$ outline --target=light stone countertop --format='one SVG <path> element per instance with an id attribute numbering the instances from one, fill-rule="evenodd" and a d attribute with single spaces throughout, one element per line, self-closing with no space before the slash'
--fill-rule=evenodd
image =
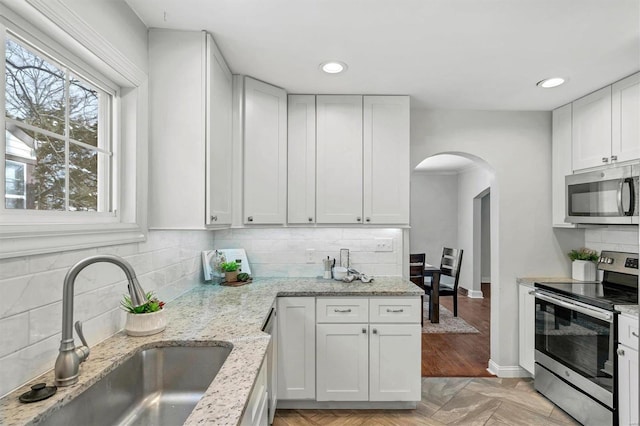
<path id="1" fill-rule="evenodd" d="M 640 318 L 639 311 L 639 306 L 637 305 L 615 305 L 615 309 L 624 314 L 632 316 L 636 318 Z"/>
<path id="2" fill-rule="evenodd" d="M 270 337 L 261 328 L 277 296 L 417 296 L 423 294 L 422 290 L 412 283 L 399 277 L 378 277 L 371 283 L 367 284 L 356 281 L 350 283 L 310 278 L 266 278 L 256 279 L 251 284 L 239 287 L 224 287 L 212 284 L 203 284 L 166 304 L 167 328 L 161 333 L 145 337 L 130 337 L 121 332 L 93 347 L 89 359 L 81 365 L 79 382 L 69 387 L 61 387 L 53 397 L 37 403 L 23 404 L 18 401 L 18 396 L 29 390 L 31 384 L 45 382 L 50 386 L 53 382 L 53 369 L 0 400 L 0 424 L 7 426 L 34 424 L 45 418 L 49 409 L 54 410 L 75 397 L 138 351 L 149 348 L 166 346 L 233 345 L 232 350 L 222 367 L 185 424 L 238 425 L 266 352 Z"/>

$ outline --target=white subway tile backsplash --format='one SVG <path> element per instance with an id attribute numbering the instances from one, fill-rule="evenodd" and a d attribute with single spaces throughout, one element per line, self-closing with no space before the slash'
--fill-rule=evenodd
<path id="1" fill-rule="evenodd" d="M 16 258 L 0 260 L 0 280 L 25 275 L 27 275 L 29 270 L 29 262 L 27 257 L 20 257 Z"/>
<path id="2" fill-rule="evenodd" d="M 0 318 L 23 312 L 61 300 L 62 296 L 63 279 L 66 272 L 63 269 L 39 274 L 23 276 L 17 278 L 0 281 L 0 288 L 2 288 L 2 296 L 0 299 Z"/>
<path id="3" fill-rule="evenodd" d="M 609 226 L 611 227 L 593 228 L 585 229 L 585 246 L 592 249 L 600 251 L 607 250 L 633 252 L 638 252 L 639 244 L 638 240 L 639 236 L 637 226 Z"/>
<path id="4" fill-rule="evenodd" d="M 4 356 L 28 345 L 29 343 L 29 313 L 26 312 L 21 314 L 11 316 L 0 320 L 0 330 L 3 330 L 0 334 L 0 357 Z"/>
<path id="5" fill-rule="evenodd" d="M 29 319 L 29 340 L 28 344 L 34 344 L 61 332 L 62 324 L 62 302 L 57 302 L 52 304 L 28 311 Z"/>
<path id="6" fill-rule="evenodd" d="M 85 249 L 87 250 L 75 251 L 71 251 L 38 255 L 29 257 L 29 272 L 33 274 L 63 268 L 69 268 L 79 261 L 87 257 L 97 254 L 97 249 Z"/>

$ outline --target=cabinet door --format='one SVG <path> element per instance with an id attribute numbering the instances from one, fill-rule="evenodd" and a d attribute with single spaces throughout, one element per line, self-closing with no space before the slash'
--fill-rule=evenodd
<path id="1" fill-rule="evenodd" d="M 205 225 L 205 153 L 205 33 L 196 32 L 150 29 L 149 34 L 149 98 L 150 119 L 149 170 L 149 227 L 153 229 L 203 229 Z"/>
<path id="2" fill-rule="evenodd" d="M 364 223 L 381 224 L 409 224 L 410 140 L 410 101 L 408 96 L 364 96 L 363 134 L 364 162 Z"/>
<path id="3" fill-rule="evenodd" d="M 535 296 L 528 293 L 534 289 L 530 286 L 519 284 L 519 362 L 520 366 L 533 375 L 534 371 L 535 337 Z"/>
<path id="4" fill-rule="evenodd" d="M 612 156 L 616 156 L 618 161 L 637 160 L 640 156 L 640 73 L 639 72 L 612 85 Z"/>
<path id="5" fill-rule="evenodd" d="M 314 95 L 289 95 L 288 104 L 288 222 L 297 224 L 306 223 L 315 223 L 316 163 L 316 112 Z"/>
<path id="6" fill-rule="evenodd" d="M 232 95 L 232 75 L 226 64 L 222 55 L 211 36 L 207 35 L 206 43 L 207 47 L 207 98 L 206 131 L 208 152 L 207 157 L 207 174 L 206 179 L 208 191 L 207 210 L 205 220 L 208 225 L 231 225 L 232 213 Z"/>
<path id="7" fill-rule="evenodd" d="M 572 121 L 572 165 L 574 171 L 610 163 L 611 149 L 611 85 L 599 90 L 573 102 Z"/>
<path id="8" fill-rule="evenodd" d="M 317 113 L 317 223 L 362 223 L 363 156 L 362 147 L 362 96 L 317 95 L 316 99 Z"/>
<path id="9" fill-rule="evenodd" d="M 638 425 L 639 421 L 638 400 L 639 384 L 638 378 L 639 374 L 638 365 L 638 352 L 623 345 L 618 345 L 618 372 L 619 418 L 619 423 L 621 426 Z"/>
<path id="10" fill-rule="evenodd" d="M 271 333 L 271 348 L 269 361 L 270 365 L 268 373 L 269 374 L 268 381 L 268 396 L 269 400 L 268 405 L 268 416 L 269 420 L 268 424 L 272 424 L 275 415 L 278 398 L 277 386 L 278 370 L 277 362 L 278 364 L 278 333 L 277 308 L 274 314 L 276 316 Z"/>
<path id="11" fill-rule="evenodd" d="M 244 123 L 244 224 L 284 224 L 286 219 L 286 181 L 287 141 L 286 92 L 281 89 L 245 76 L 244 101 L 245 114 Z"/>
<path id="12" fill-rule="evenodd" d="M 277 391 L 279 400 L 298 399 L 315 399 L 316 360 L 315 355 L 315 299 L 311 297 L 280 297 L 277 305 L 278 337 L 278 368 Z"/>
<path id="13" fill-rule="evenodd" d="M 317 401 L 368 401 L 369 392 L 368 371 L 369 366 L 368 345 L 368 324 L 317 324 Z"/>
<path id="14" fill-rule="evenodd" d="M 572 125 L 572 104 L 568 104 L 553 111 L 552 116 L 552 227 L 575 227 L 576 225 L 565 222 L 566 212 L 565 176 L 573 173 L 571 161 L 572 153 L 571 129 Z"/>
<path id="15" fill-rule="evenodd" d="M 370 329 L 370 401 L 419 401 L 421 397 L 421 324 L 371 324 Z"/>

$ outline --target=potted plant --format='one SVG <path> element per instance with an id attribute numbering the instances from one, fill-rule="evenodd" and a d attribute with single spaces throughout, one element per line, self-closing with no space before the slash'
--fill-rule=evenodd
<path id="1" fill-rule="evenodd" d="M 225 281 L 229 283 L 237 282 L 238 278 L 238 264 L 234 261 L 229 262 L 225 262 L 220 264 L 220 268 L 225 274 Z"/>
<path id="2" fill-rule="evenodd" d="M 572 262 L 572 278 L 577 280 L 588 281 L 594 281 L 596 278 L 596 263 L 599 257 L 597 251 L 585 248 L 577 250 L 573 250 L 568 254 Z"/>
<path id="3" fill-rule="evenodd" d="M 145 295 L 147 302 L 140 306 L 134 307 L 129 295 L 124 295 L 120 305 L 127 313 L 125 328 L 125 332 L 131 336 L 146 336 L 158 333 L 162 331 L 166 328 L 166 319 L 164 309 L 165 303 L 159 300 L 151 291 Z"/>

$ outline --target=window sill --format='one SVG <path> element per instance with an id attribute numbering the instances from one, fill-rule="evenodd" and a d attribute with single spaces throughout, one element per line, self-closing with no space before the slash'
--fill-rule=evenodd
<path id="1" fill-rule="evenodd" d="M 102 225 L 28 225 L 5 226 L 0 231 L 0 259 L 56 252 L 82 249 L 121 244 L 140 242 L 146 240 L 146 234 L 145 230 L 134 224 Z"/>

